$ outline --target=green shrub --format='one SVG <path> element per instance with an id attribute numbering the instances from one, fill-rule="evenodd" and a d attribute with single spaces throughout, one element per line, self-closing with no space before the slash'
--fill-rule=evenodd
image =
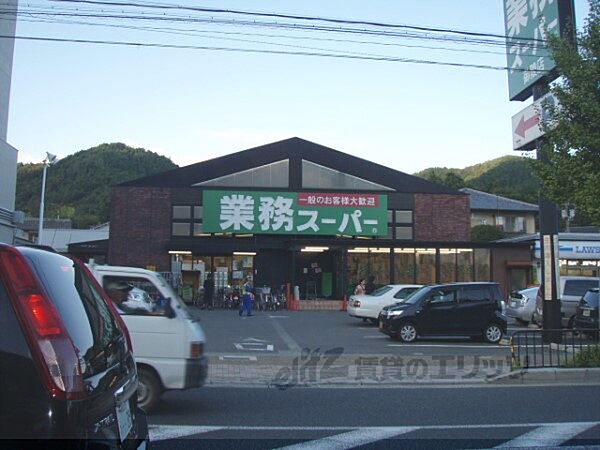
<path id="1" fill-rule="evenodd" d="M 600 367 L 600 346 L 596 345 L 597 346 L 591 346 L 581 350 L 581 351 L 574 355 L 573 359 L 564 364 L 563 366 L 571 368 Z"/>

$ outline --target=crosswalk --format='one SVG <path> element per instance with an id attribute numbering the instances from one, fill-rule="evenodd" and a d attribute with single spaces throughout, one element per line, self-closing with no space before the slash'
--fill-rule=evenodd
<path id="1" fill-rule="evenodd" d="M 342 450 L 356 448 L 393 448 L 401 446 L 418 446 L 425 443 L 437 443 L 437 448 L 536 448 L 600 448 L 600 422 L 562 422 L 556 423 L 467 424 L 459 425 L 387 426 L 368 427 L 286 426 L 234 426 L 150 425 L 150 436 L 153 448 L 173 450 L 180 448 L 212 448 L 211 443 L 219 443 L 220 447 L 228 443 L 235 443 L 236 448 L 267 448 L 291 450 Z"/>

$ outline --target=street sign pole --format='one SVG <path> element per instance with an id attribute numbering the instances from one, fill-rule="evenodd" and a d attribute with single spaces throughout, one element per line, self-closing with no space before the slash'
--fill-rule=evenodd
<path id="1" fill-rule="evenodd" d="M 544 197 L 544 192 L 540 189 L 539 200 L 540 234 L 542 292 L 543 330 L 557 330 L 561 329 L 560 304 L 558 292 L 559 269 L 558 252 L 558 219 L 559 215 L 557 205 Z M 533 85 L 533 101 L 537 100 L 543 96 L 550 90 L 545 80 Z M 547 163 L 547 159 L 544 155 L 542 148 L 544 137 L 539 137 L 536 141 L 536 158 L 543 163 Z M 559 343 L 561 339 L 561 332 L 554 332 L 543 333 L 543 339 L 545 343 Z"/>

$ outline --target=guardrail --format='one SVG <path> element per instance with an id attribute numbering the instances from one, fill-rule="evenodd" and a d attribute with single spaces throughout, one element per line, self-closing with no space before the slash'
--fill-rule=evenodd
<path id="1" fill-rule="evenodd" d="M 599 331 L 595 330 L 563 329 L 556 329 L 548 330 L 538 329 L 536 330 L 523 330 L 515 332 L 510 339 L 510 346 L 512 357 L 511 365 L 513 370 L 523 368 L 565 367 L 574 362 L 577 354 L 587 348 L 600 348 Z"/>

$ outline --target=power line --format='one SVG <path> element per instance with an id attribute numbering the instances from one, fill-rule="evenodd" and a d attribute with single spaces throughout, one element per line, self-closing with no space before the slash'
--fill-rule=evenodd
<path id="1" fill-rule="evenodd" d="M 542 43 L 546 41 L 529 38 L 518 38 L 492 33 L 486 33 L 449 29 L 419 26 L 370 21 L 318 17 L 310 16 L 247 11 L 216 8 L 196 7 L 150 3 L 132 2 L 117 2 L 90 0 L 51 0 L 60 3 L 80 3 L 107 6 L 114 6 L 156 9 L 181 10 L 200 12 L 232 14 L 250 16 L 278 18 L 308 21 L 316 21 L 339 24 L 371 26 L 375 27 L 386 28 L 408 29 L 418 31 L 455 34 L 473 37 L 490 37 L 502 39 L 514 39 Z"/>
<path id="2" fill-rule="evenodd" d="M 479 39 L 471 39 L 467 38 L 459 39 L 448 36 L 434 36 L 426 34 L 415 34 L 392 32 L 384 32 L 371 30 L 350 28 L 314 26 L 291 24 L 285 24 L 273 22 L 226 20 L 211 18 L 206 19 L 189 17 L 167 16 L 163 15 L 157 16 L 122 14 L 108 14 L 104 12 L 99 13 L 28 11 L 21 11 L 16 14 L 30 16 L 49 16 L 103 19 L 120 19 L 154 21 L 165 22 L 208 23 L 220 25 L 247 26 L 284 29 L 298 31 L 316 31 L 340 33 L 360 34 L 370 36 L 393 38 L 403 38 L 449 42 L 459 44 L 500 46 L 504 47 L 507 43 L 498 41 Z M 515 44 L 524 49 L 531 44 Z"/>
<path id="3" fill-rule="evenodd" d="M 275 50 L 257 49 L 248 49 L 229 47 L 201 46 L 189 45 L 135 42 L 127 41 L 92 40 L 86 39 L 61 38 L 47 37 L 25 36 L 0 35 L 0 38 L 35 41 L 70 43 L 95 44 L 137 47 L 167 48 L 180 49 L 218 51 L 283 55 L 323 57 L 345 59 L 409 63 L 458 67 L 507 71 L 508 67 L 486 65 L 437 61 L 407 58 L 379 56 L 356 55 L 333 53 L 301 52 L 292 52 Z M 525 71 L 525 69 L 511 69 L 517 71 Z M 536 70 L 530 70 L 530 72 L 539 72 Z"/>
<path id="4" fill-rule="evenodd" d="M 143 31 L 157 32 L 187 36 L 210 35 L 215 35 L 259 37 L 263 37 L 281 39 L 302 40 L 338 43 L 361 44 L 391 47 L 413 48 L 442 51 L 473 53 L 497 55 L 505 55 L 505 52 L 501 52 L 473 49 L 457 48 L 434 46 L 403 44 L 395 42 L 386 42 L 346 39 L 322 38 L 311 36 L 299 36 L 276 34 L 253 33 L 218 31 L 213 30 L 209 31 L 202 30 L 162 27 L 151 27 L 127 25 L 89 22 L 72 20 L 46 19 L 27 19 L 23 18 L 19 19 L 26 22 L 41 23 L 67 24 L 129 29 Z"/>

